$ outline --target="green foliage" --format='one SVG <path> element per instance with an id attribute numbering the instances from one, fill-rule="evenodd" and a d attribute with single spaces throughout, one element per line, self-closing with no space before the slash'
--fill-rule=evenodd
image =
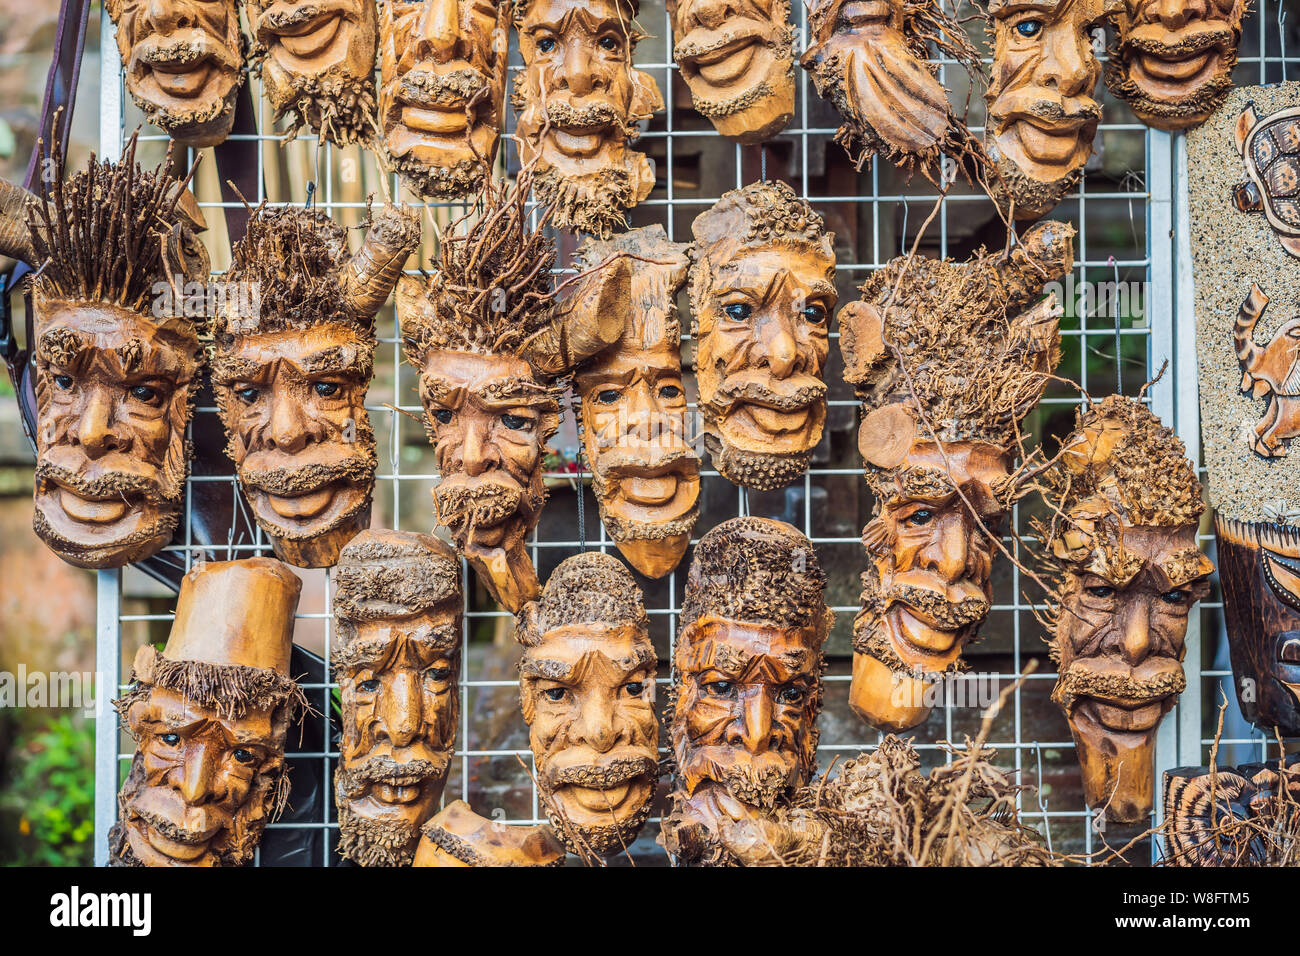
<path id="1" fill-rule="evenodd" d="M 94 775 L 93 770 L 93 723 L 75 712 L 35 712 L 28 717 L 49 716 L 43 724 L 28 719 L 29 733 L 19 732 L 18 746 L 10 753 L 11 771 L 0 790 L 0 823 L 5 831 L 0 840 L 6 865 L 86 866 L 92 863 Z"/>

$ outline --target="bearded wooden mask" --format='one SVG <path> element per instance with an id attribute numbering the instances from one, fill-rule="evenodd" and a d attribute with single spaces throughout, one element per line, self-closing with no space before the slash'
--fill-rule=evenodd
<path id="1" fill-rule="evenodd" d="M 503 117 L 511 4 L 504 0 L 382 0 L 380 20 L 380 67 L 379 118 L 387 163 L 416 194 L 428 199 L 455 199 L 474 195 L 496 154 Z"/>
<path id="2" fill-rule="evenodd" d="M 516 4 L 515 19 L 524 69 L 516 78 L 512 105 L 519 111 L 518 130 L 522 162 L 538 164 L 535 185 L 538 201 L 554 207 L 554 225 L 604 237 L 625 222 L 624 212 L 647 197 L 656 179 L 648 158 L 628 147 L 638 134 L 637 124 L 664 109 L 663 98 L 652 76 L 631 67 L 636 42 L 644 36 L 633 22 L 639 5 L 635 0 L 523 0 Z"/>
<path id="3" fill-rule="evenodd" d="M 1201 489 L 1181 441 L 1141 403 L 1114 395 L 1080 414 L 1075 432 L 1067 439 L 1060 462 L 1049 478 L 1061 516 L 1048 525 L 1044 539 L 1058 570 L 1052 653 L 1060 672 L 1052 697 L 1066 713 L 1079 754 L 1088 806 L 1106 806 L 1109 820 L 1135 824 L 1152 811 L 1154 744 L 1159 724 L 1186 685 L 1181 663 L 1188 618 L 1194 604 L 1208 593 L 1208 576 L 1215 568 L 1196 546 L 1197 527 L 1204 508 Z"/>
<path id="4" fill-rule="evenodd" d="M 204 222 L 189 194 L 158 168 L 148 173 L 136 166 L 134 136 L 119 164 L 92 162 L 66 182 L 55 180 L 44 201 L 0 180 L 0 253 L 22 259 L 38 271 L 27 291 L 29 315 L 34 316 L 32 346 L 37 419 L 34 529 L 52 550 L 69 563 L 86 568 L 113 568 L 158 554 L 171 539 L 181 514 L 189 454 L 185 433 L 202 356 L 196 320 L 175 314 L 168 304 L 173 288 L 208 279 L 208 256 L 195 234 Z M 53 157 L 61 172 L 62 156 Z"/>
<path id="5" fill-rule="evenodd" d="M 256 43 L 255 54 L 261 57 L 260 69 L 264 92 L 275 110 L 274 121 L 289 116 L 291 138 L 304 126 L 336 145 L 370 141 L 374 130 L 375 90 L 373 75 L 375 66 L 377 19 L 375 0 L 247 0 L 246 12 Z"/>
<path id="6" fill-rule="evenodd" d="M 268 557 L 197 565 L 183 578 L 170 637 L 161 654 L 147 643 L 136 655 L 130 691 L 114 704 L 137 743 L 130 771 L 118 796 L 118 821 L 108 835 L 113 865 L 176 866 L 243 865 L 251 860 L 266 825 L 282 811 L 290 789 L 283 756 L 288 728 L 306 701 L 289 673 L 294 618 L 302 583 L 285 565 Z"/>
<path id="7" fill-rule="evenodd" d="M 1007 206 L 1013 203 L 1016 219 L 1035 220 L 1047 214 L 1077 183 L 1092 152 L 1093 142 L 1103 112 L 1093 94 L 1102 70 L 1093 48 L 1091 30 L 1103 17 L 1116 11 L 1123 0 L 991 0 L 989 6 L 995 43 L 992 78 L 986 97 L 988 112 L 986 147 L 998 174 L 991 183 L 995 199 Z"/>
<path id="8" fill-rule="evenodd" d="M 697 341 L 696 362 L 704 440 L 717 470 L 732 483 L 764 491 L 787 486 L 804 474 L 826 422 L 826 388 L 822 376 L 829 348 L 829 323 L 836 304 L 833 234 L 825 232 L 823 220 L 783 182 L 760 182 L 729 192 L 693 222 L 694 243 L 691 248 L 690 295 Z"/>
<path id="9" fill-rule="evenodd" d="M 858 715 L 881 730 L 902 731 L 922 723 L 931 709 L 923 703 L 925 684 L 961 667 L 960 654 L 990 610 L 993 537 L 1017 493 L 1010 478 L 1020 422 L 1038 402 L 1059 359 L 1059 315 L 1051 298 L 1038 303 L 1044 282 L 1063 277 L 1073 263 L 1072 227 L 1052 221 L 1033 228 L 1006 259 L 979 253 L 969 262 L 895 259 L 862 286 L 862 300 L 845 306 L 839 316 L 846 380 L 853 384 L 864 407 L 858 440 L 877 511 L 862 533 L 870 564 L 863 576 L 862 608 L 854 622 L 854 667 L 849 703 Z"/>
<path id="10" fill-rule="evenodd" d="M 623 251 L 651 261 L 637 261 L 631 280 L 631 305 L 620 341 L 582 366 L 575 383 L 581 399 L 584 449 L 593 474 L 595 493 L 604 525 L 626 559 L 645 576 L 658 579 L 674 569 L 683 556 L 698 515 L 699 459 L 687 441 L 687 404 L 681 373 L 680 327 L 675 300 L 688 272 L 685 246 L 670 242 L 662 226 L 654 225 L 603 242 L 589 241 L 580 252 L 584 266 L 595 267 Z"/>
<path id="11" fill-rule="evenodd" d="M 522 713 L 528 726 L 543 806 L 562 842 L 573 852 L 609 855 L 631 844 L 649 815 L 658 780 L 658 722 L 655 709 L 656 656 L 649 635 L 642 593 L 618 558 L 591 551 L 567 559 L 554 570 L 539 600 L 525 605 L 516 619 L 516 637 L 525 649 L 520 664 Z"/>
<path id="12" fill-rule="evenodd" d="M 1117 97 L 1124 99 L 1142 122 L 1157 129 L 1176 131 L 1201 125 L 1221 104 L 1232 87 L 1232 73 L 1237 61 L 1242 20 L 1250 3 L 1246 0 L 1128 0 L 1118 22 L 1118 48 L 1111 53 L 1106 76 L 1108 86 Z"/>
<path id="13" fill-rule="evenodd" d="M 563 865 L 566 851 L 549 826 L 508 825 L 477 815 L 464 801 L 458 800 L 445 807 L 425 825 L 413 865 L 417 867 L 549 867 Z"/>
<path id="14" fill-rule="evenodd" d="M 270 537 L 277 556 L 298 567 L 328 567 L 337 560 L 340 548 L 368 523 L 376 462 L 374 437 L 364 402 L 373 370 L 374 316 L 387 298 L 404 263 L 419 240 L 418 220 L 390 204 L 374 217 L 361 250 L 349 256 L 345 231 L 323 212 L 295 207 L 271 208 L 262 205 L 250 219 L 246 236 L 235 246 L 227 282 L 250 286 L 257 294 L 239 298 L 248 308 L 227 309 L 214 328 L 213 385 L 229 440 L 227 450 L 239 473 L 241 488 L 260 527 Z"/>
<path id="15" fill-rule="evenodd" d="M 424 280 L 404 275 L 397 285 L 396 300 L 406 358 L 416 368 L 429 438 L 437 455 L 442 480 L 433 492 L 436 515 L 497 601 L 514 613 L 539 594 L 539 585 L 524 540 L 537 524 L 546 495 L 542 479 L 544 447 L 559 425 L 560 379 L 585 359 L 618 341 L 629 304 L 630 269 L 624 257 L 589 277 L 569 300 L 556 304 L 549 271 L 555 256 L 554 241 L 528 227 L 524 205 L 531 181 L 526 171 L 512 188 L 486 184 L 483 214 L 463 217 L 442 235 L 439 270 Z"/>
<path id="16" fill-rule="evenodd" d="M 330 660 L 341 691 L 343 729 L 335 781 L 340 833 L 340 853 L 365 866 L 399 866 L 411 863 L 423 824 L 432 816 L 441 795 L 454 749 L 458 714 L 462 600 L 459 563 L 450 547 L 426 534 L 386 530 L 361 532 L 342 551 L 335 574 L 339 634 Z"/>
<path id="17" fill-rule="evenodd" d="M 1164 800 L 1165 862 L 1169 865 L 1188 867 L 1253 867 L 1282 865 L 1279 856 L 1290 851 L 1281 835 L 1293 833 L 1300 794 L 1300 756 L 1290 755 L 1279 761 L 1246 764 L 1235 767 L 1179 767 L 1164 772 Z"/>
<path id="18" fill-rule="evenodd" d="M 834 617 L 824 602 L 825 579 L 810 541 L 789 524 L 757 517 L 740 517 L 723 522 L 702 537 L 693 554 L 681 617 L 682 630 L 675 649 L 671 737 L 677 773 L 672 812 L 663 822 L 662 843 L 681 862 L 709 864 L 724 862 L 725 829 L 740 821 L 764 816 L 811 778 L 816 768 L 817 720 L 822 704 L 823 645 Z"/>
<path id="19" fill-rule="evenodd" d="M 754 145 L 776 136 L 787 126 L 794 114 L 794 30 L 787 22 L 790 10 L 789 0 L 745 0 L 741 4 L 723 0 L 666 0 L 674 36 L 673 58 L 691 93 L 694 108 L 711 121 L 721 136 L 745 144 Z"/>
<path id="20" fill-rule="evenodd" d="M 224 142 L 233 124 L 236 98 L 243 76 L 245 42 L 239 27 L 238 0 L 106 0 L 106 9 L 117 28 L 117 42 L 126 77 L 126 87 L 150 121 L 165 131 L 177 144 L 199 148 Z"/>

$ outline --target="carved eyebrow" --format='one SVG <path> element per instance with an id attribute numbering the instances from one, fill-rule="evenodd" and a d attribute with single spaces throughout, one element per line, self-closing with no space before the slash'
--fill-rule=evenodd
<path id="1" fill-rule="evenodd" d="M 228 386 L 238 381 L 258 380 L 269 370 L 269 364 L 258 362 L 243 358 L 231 356 L 223 356 L 213 363 L 212 374 L 212 380 L 215 385 Z"/>
<path id="2" fill-rule="evenodd" d="M 563 683 L 572 683 L 576 680 L 577 666 L 561 660 L 523 657 L 520 662 L 519 669 L 522 675 L 551 680 Z"/>
<path id="3" fill-rule="evenodd" d="M 304 373 L 323 372 L 345 372 L 357 370 L 360 358 L 359 351 L 355 346 L 345 345 L 318 351 L 293 361 Z"/>

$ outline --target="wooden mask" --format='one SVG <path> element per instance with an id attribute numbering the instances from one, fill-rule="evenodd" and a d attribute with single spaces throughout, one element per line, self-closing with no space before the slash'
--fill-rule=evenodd
<path id="1" fill-rule="evenodd" d="M 809 9 L 810 42 L 800 64 L 811 73 L 818 94 L 832 103 L 845 121 L 833 138 L 844 147 L 859 169 L 878 152 L 909 172 L 918 166 L 930 177 L 936 177 L 943 153 L 962 154 L 971 134 L 952 112 L 946 91 L 937 78 L 938 66 L 930 62 L 929 44 L 933 44 L 941 57 L 956 59 L 975 73 L 981 72 L 978 51 L 969 43 L 961 26 L 945 12 L 937 0 L 814 0 Z"/>
<path id="2" fill-rule="evenodd" d="M 345 231 L 320 210 L 262 206 L 250 218 L 246 236 L 235 245 L 227 281 L 257 289 L 257 295 L 233 297 L 251 308 L 227 308 L 215 323 L 212 379 L 218 407 L 229 438 L 227 450 L 237 469 L 241 488 L 257 522 L 270 539 L 278 557 L 298 567 L 328 567 L 337 560 L 340 548 L 368 523 L 376 462 L 374 437 L 364 402 L 373 370 L 374 316 L 387 298 L 407 257 L 419 242 L 418 219 L 390 204 L 373 218 L 365 242 L 356 254 L 349 256 Z"/>
<path id="3" fill-rule="evenodd" d="M 195 234 L 203 219 L 182 184 L 157 169 L 145 173 L 135 163 L 135 137 L 131 138 L 120 164 L 92 162 L 66 182 L 57 178 L 42 201 L 0 181 L 0 252 L 26 261 L 38 271 L 27 289 L 27 313 L 33 317 L 32 346 L 37 419 L 34 530 L 53 551 L 70 564 L 86 568 L 113 568 L 149 558 L 169 543 L 180 518 L 190 454 L 185 434 L 202 359 L 199 333 L 203 317 L 186 317 L 167 304 L 186 282 L 207 282 L 208 256 Z"/>
<path id="4" fill-rule="evenodd" d="M 517 127 L 522 162 L 538 164 L 535 185 L 538 202 L 554 207 L 554 225 L 606 237 L 616 227 L 625 226 L 625 211 L 646 198 L 655 184 L 654 170 L 645 155 L 628 148 L 639 134 L 637 124 L 664 109 L 663 98 L 652 76 L 631 67 L 636 43 L 644 36 L 634 23 L 639 4 L 636 0 L 519 0 L 514 9 L 524 70 L 517 74 L 512 101 L 519 114 Z"/>
<path id="5" fill-rule="evenodd" d="M 1292 755 L 1281 761 L 1245 764 L 1237 767 L 1179 767 L 1164 772 L 1164 798 L 1165 864 L 1188 867 L 1288 866 L 1293 852 L 1290 842 L 1300 821 L 1300 756 Z"/>
<path id="6" fill-rule="evenodd" d="M 732 860 L 726 845 L 732 825 L 769 814 L 811 778 L 816 768 L 817 722 L 822 702 L 823 645 L 835 617 L 824 601 L 825 579 L 810 541 L 787 523 L 754 517 L 740 517 L 723 522 L 702 537 L 695 549 L 687 581 L 674 662 L 671 731 L 676 773 L 671 812 L 663 821 L 662 844 L 681 863 L 715 865 Z"/>
<path id="7" fill-rule="evenodd" d="M 690 91 L 695 109 L 710 120 L 720 135 L 743 144 L 756 145 L 777 135 L 786 127 L 794 115 L 794 30 L 787 22 L 790 10 L 789 0 L 747 0 L 739 5 L 725 0 L 665 0 L 674 35 L 673 57 Z"/>
<path id="8" fill-rule="evenodd" d="M 1250 3 L 1246 0 L 1126 0 L 1125 10 L 1117 16 L 1118 46 L 1110 55 L 1106 75 L 1107 85 L 1117 97 L 1124 99 L 1142 122 L 1157 129 L 1176 131 L 1200 125 L 1215 111 L 1232 88 L 1232 72 L 1237 62 L 1241 22 Z"/>
<path id="9" fill-rule="evenodd" d="M 612 555 L 590 552 L 568 558 L 555 569 L 538 600 L 525 605 L 517 617 L 515 635 L 525 650 L 520 662 L 522 714 L 528 726 L 542 805 L 562 843 L 578 855 L 616 853 L 631 844 L 650 813 L 658 779 L 658 721 L 655 708 L 656 656 L 650 638 L 642 593 L 623 564 Z"/>
<path id="10" fill-rule="evenodd" d="M 458 800 L 445 807 L 425 825 L 413 865 L 417 867 L 544 867 L 561 866 L 565 859 L 565 850 L 549 826 L 507 825 L 477 815 L 464 801 Z"/>
<path id="11" fill-rule="evenodd" d="M 1104 17 L 1113 12 L 1123 0 L 989 0 L 995 43 L 992 77 L 986 96 L 988 115 L 985 146 L 997 169 L 991 183 L 993 197 L 1004 206 L 1013 205 L 1016 219 L 1035 220 L 1047 214 L 1076 185 L 1092 152 L 1094 139 L 1102 114 L 1101 104 L 1093 97 L 1102 67 L 1094 51 L 1091 30 Z"/>
<path id="12" fill-rule="evenodd" d="M 163 866 L 236 866 L 250 862 L 266 825 L 282 811 L 290 790 L 283 757 L 288 728 L 307 701 L 289 673 L 294 618 L 302 585 L 298 578 L 279 560 L 260 558 L 196 565 L 183 577 L 172 630 L 162 653 L 147 643 L 136 654 L 130 690 L 114 704 L 137 743 L 130 770 L 118 796 L 118 821 L 108 835 L 112 865 Z"/>
<path id="13" fill-rule="evenodd" d="M 238 0 L 106 0 L 106 10 L 115 24 L 118 48 L 126 76 L 126 86 L 151 123 L 163 129 L 179 145 L 200 148 L 224 142 L 232 127 L 238 90 L 244 80 L 245 42 L 239 27 Z"/>
<path id="14" fill-rule="evenodd" d="M 336 145 L 371 141 L 375 127 L 375 88 L 373 76 L 375 67 L 377 20 L 375 0 L 246 0 L 246 12 L 255 41 L 254 56 L 260 58 L 260 72 L 264 92 L 275 110 L 274 121 L 289 116 L 290 139 L 304 126 Z"/>
<path id="15" fill-rule="evenodd" d="M 1009 472 L 1018 450 L 1019 423 L 1038 402 L 1059 359 L 1059 313 L 1052 299 L 1039 302 L 1044 282 L 1063 277 L 1073 264 L 1073 227 L 1050 221 L 1028 232 L 1007 259 L 979 252 L 968 262 L 896 259 L 862 285 L 862 301 L 847 304 L 839 314 L 845 380 L 853 384 L 864 407 L 858 442 L 877 506 L 862 535 L 870 563 L 863 576 L 862 609 L 854 622 L 854 663 L 849 705 L 865 720 L 881 730 L 902 731 L 922 723 L 930 711 L 923 701 L 925 684 L 963 667 L 960 656 L 990 609 L 993 537 L 1017 492 Z"/>
<path id="16" fill-rule="evenodd" d="M 429 437 L 438 458 L 441 481 L 433 491 L 436 514 L 497 601 L 514 613 L 539 594 L 539 584 L 524 542 L 538 521 L 546 495 L 542 479 L 544 446 L 558 427 L 562 380 L 580 362 L 618 340 L 629 303 L 630 269 L 624 257 L 585 279 L 576 295 L 557 304 L 550 273 L 555 256 L 554 241 L 544 236 L 545 215 L 537 231 L 528 228 L 525 202 L 532 181 L 526 169 L 512 188 L 486 182 L 482 214 L 470 213 L 443 233 L 438 270 L 423 280 L 404 275 L 397 285 L 396 300 L 406 358 L 417 370 Z"/>
<path id="17" fill-rule="evenodd" d="M 1181 441 L 1141 403 L 1121 396 L 1112 396 L 1078 414 L 1077 424 L 1047 482 L 1058 517 L 1043 528 L 1056 575 L 1056 592 L 1049 616 L 1055 627 L 1051 652 L 1060 672 L 1052 697 L 1067 716 L 1080 758 L 1085 795 L 1090 808 L 1106 806 L 1108 820 L 1133 824 L 1149 816 L 1153 804 L 1155 739 L 1159 724 L 1186 685 L 1182 667 L 1187 620 L 1196 602 L 1208 593 L 1213 564 L 1198 550 L 1196 536 L 1203 505 L 1201 488 Z"/>
<path id="18" fill-rule="evenodd" d="M 729 192 L 693 222 L 690 277 L 699 397 L 705 444 L 718 471 L 734 483 L 761 491 L 789 486 L 804 473 L 822 433 L 826 415 L 826 388 L 822 376 L 829 348 L 829 323 L 836 304 L 834 235 L 825 231 L 822 218 L 784 182 L 760 182 Z"/>
<path id="19" fill-rule="evenodd" d="M 379 117 L 385 161 L 415 193 L 427 199 L 444 200 L 473 196 L 482 184 L 484 174 L 495 158 L 503 117 L 511 4 L 506 0 L 381 0 Z"/>
<path id="20" fill-rule="evenodd" d="M 335 573 L 338 631 L 330 662 L 341 691 L 342 721 L 339 762 L 335 776 L 341 854 L 364 866 L 403 866 L 412 861 L 422 826 L 437 808 L 453 754 L 459 707 L 459 671 L 462 630 L 461 565 L 450 547 L 430 535 L 390 530 L 363 531 L 343 548 Z"/>
<path id="21" fill-rule="evenodd" d="M 579 253 L 586 267 L 594 267 L 622 252 L 638 256 L 631 280 L 631 304 L 620 341 L 582 366 L 574 382 L 582 403 L 583 442 L 603 523 L 625 558 L 642 574 L 657 579 L 672 571 L 682 559 L 698 516 L 699 458 L 688 443 L 686 395 L 682 381 L 677 293 L 685 281 L 688 263 L 684 245 L 670 242 L 662 226 L 656 225 L 629 232 L 604 242 L 589 240 Z"/>

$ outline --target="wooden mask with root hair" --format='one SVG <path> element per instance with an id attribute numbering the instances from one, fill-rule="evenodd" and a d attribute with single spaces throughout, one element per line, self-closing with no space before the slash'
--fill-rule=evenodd
<path id="1" fill-rule="evenodd" d="M 717 863 L 722 829 L 743 818 L 763 817 L 810 779 L 816 768 L 817 722 L 822 703 L 823 646 L 835 616 L 825 605 L 825 579 L 810 541 L 790 524 L 763 518 L 741 517 L 723 522 L 702 537 L 695 549 L 687 581 L 674 660 L 671 737 L 677 775 L 671 813 L 664 820 L 662 842 L 680 862 Z"/>
<path id="2" fill-rule="evenodd" d="M 331 664 L 340 687 L 342 732 L 335 782 L 340 834 L 339 853 L 364 866 L 402 866 L 412 861 L 423 825 L 436 810 L 453 756 L 459 708 L 459 672 L 462 631 L 461 565 L 451 548 L 431 535 L 389 530 L 365 530 L 344 546 L 334 575 L 339 632 L 332 647 Z"/>
<path id="3" fill-rule="evenodd" d="M 515 0 L 515 21 L 524 68 L 517 76 L 512 101 L 517 113 L 521 161 L 538 164 L 534 187 L 539 201 L 554 208 L 554 225 L 606 238 L 614 228 L 625 225 L 625 211 L 648 197 L 656 179 L 648 158 L 628 146 L 639 135 L 638 124 L 664 109 L 662 96 L 653 77 L 631 66 L 636 43 L 644 36 L 634 22 L 640 0 Z"/>
<path id="4" fill-rule="evenodd" d="M 129 92 L 149 121 L 164 130 L 179 145 L 199 148 L 223 143 L 232 128 L 239 86 L 244 82 L 245 42 L 239 23 L 239 0 L 106 0 L 106 10 L 116 26 L 116 38 Z"/>
<path id="5" fill-rule="evenodd" d="M 542 479 L 544 447 L 557 428 L 563 380 L 581 362 L 619 339 L 629 299 L 630 269 L 624 257 L 582 280 L 576 295 L 557 303 L 550 270 L 555 258 L 554 242 L 543 234 L 548 215 L 535 231 L 528 226 L 525 205 L 532 178 L 527 167 L 513 187 L 486 181 L 482 195 L 482 212 L 463 216 L 442 234 L 437 271 L 421 279 L 403 275 L 395 293 L 405 356 L 416 369 L 429 438 L 435 448 L 442 480 L 433 491 L 437 522 L 450 530 L 460 552 L 469 560 L 496 600 L 513 612 L 538 596 L 538 581 L 524 542 L 538 521 L 546 495 Z"/>
<path id="6" fill-rule="evenodd" d="M 161 653 L 148 643 L 136 653 L 130 690 L 114 705 L 137 743 L 130 771 L 118 795 L 118 820 L 108 835 L 112 865 L 175 866 L 237 866 L 250 862 L 265 828 L 284 808 L 290 788 L 283 754 L 289 728 L 307 702 L 289 673 L 294 621 L 302 582 L 279 560 L 260 558 L 196 565 L 183 578 L 171 632 Z"/>
<path id="7" fill-rule="evenodd" d="M 829 347 L 829 324 L 836 304 L 834 238 L 819 215 L 784 182 L 758 182 L 724 194 L 716 204 L 694 220 L 691 251 L 690 294 L 704 442 L 719 473 L 736 484 L 759 491 L 787 487 L 802 476 L 821 437 L 826 417 L 826 386 L 822 378 Z"/>
<path id="8" fill-rule="evenodd" d="M 1189 867 L 1286 867 L 1293 857 L 1300 816 L 1300 754 L 1232 767 L 1179 767 L 1164 771 L 1163 823 L 1166 865 Z"/>
<path id="9" fill-rule="evenodd" d="M 1185 686 L 1182 663 L 1189 613 L 1208 592 L 1213 565 L 1197 547 L 1198 523 L 1204 508 L 1201 486 L 1181 441 L 1140 402 L 1114 395 L 1079 413 L 1075 432 L 1065 441 L 1059 462 L 1048 475 L 1049 499 L 1057 516 L 1039 528 L 1057 581 L 1047 621 L 1053 626 L 1052 655 L 1060 673 L 1051 697 L 1065 712 L 1078 750 L 1089 807 L 1106 807 L 1109 820 L 1136 824 L 1152 811 L 1154 744 L 1159 724 Z"/>
<path id="10" fill-rule="evenodd" d="M 968 262 L 902 258 L 889 263 L 862 286 L 862 297 L 839 312 L 845 380 L 853 384 L 864 407 L 858 442 L 877 508 L 862 537 L 871 564 L 863 577 L 862 608 L 854 623 L 854 680 L 849 701 L 859 715 L 882 730 L 899 731 L 918 725 L 930 711 L 919 699 L 928 677 L 960 669 L 962 647 L 973 639 L 990 606 L 993 551 L 999 524 L 1018 493 L 1010 468 L 1020 449 L 1019 424 L 1038 402 L 1059 359 L 1059 312 L 1052 297 L 1040 301 L 1045 281 L 1062 279 L 1073 263 L 1073 228 L 1053 221 L 1032 228 L 1007 258 L 979 252 Z"/>
<path id="11" fill-rule="evenodd" d="M 374 320 L 420 237 L 417 219 L 391 204 L 373 216 L 362 248 L 350 256 L 345 230 L 322 211 L 294 207 L 272 208 L 262 204 L 250 218 L 246 235 L 235 245 L 226 282 L 241 294 L 230 296 L 214 327 L 213 387 L 242 489 L 256 520 L 282 560 L 299 567 L 330 567 L 342 546 L 368 524 L 376 461 L 373 432 L 364 404 L 373 369 Z"/>
<path id="12" fill-rule="evenodd" d="M 375 126 L 375 68 L 377 17 L 375 0 L 246 0 L 246 12 L 255 42 L 253 57 L 259 59 L 263 91 L 275 110 L 274 122 L 288 116 L 290 139 L 304 126 L 334 145 L 371 142 Z"/>
<path id="13" fill-rule="evenodd" d="M 136 164 L 134 135 L 120 163 L 91 162 L 65 182 L 57 177 L 41 200 L 0 181 L 0 253 L 24 260 L 38 270 L 27 291 L 27 309 L 33 320 L 32 358 L 36 404 L 35 532 L 65 561 L 85 569 L 119 567 L 157 554 L 171 539 L 180 517 L 190 454 L 185 435 L 202 358 L 199 336 L 202 317 L 186 317 L 174 308 L 181 286 L 208 280 L 208 255 L 195 235 L 203 220 L 184 184 L 156 169 L 144 172 Z M 62 177 L 63 155 L 51 158 Z"/>
<path id="14" fill-rule="evenodd" d="M 578 855 L 609 855 L 629 846 L 649 815 L 658 780 L 658 722 L 655 709 L 656 657 L 650 637 L 642 593 L 624 565 L 611 555 L 591 551 L 565 559 L 552 574 L 538 600 L 525 605 L 516 619 L 516 637 L 524 649 L 520 664 L 522 713 L 528 726 L 542 804 L 561 842 Z"/>

